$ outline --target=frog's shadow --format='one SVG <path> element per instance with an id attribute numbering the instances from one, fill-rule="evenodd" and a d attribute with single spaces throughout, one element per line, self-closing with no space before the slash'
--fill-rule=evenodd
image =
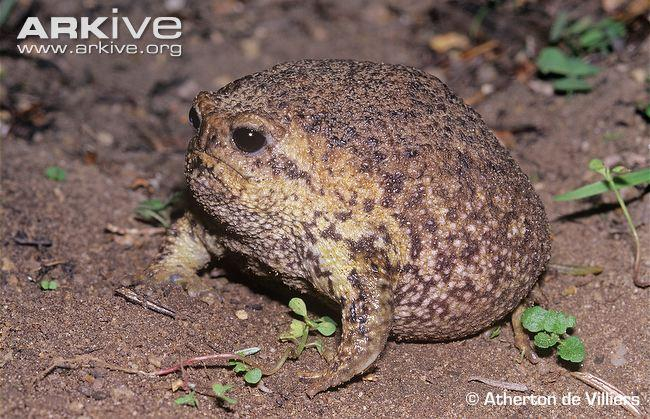
<path id="1" fill-rule="evenodd" d="M 270 276 L 259 276 L 246 271 L 244 267 L 245 263 L 243 258 L 236 255 L 229 255 L 229 257 L 216 261 L 211 262 L 204 271 L 208 272 L 215 268 L 223 269 L 225 272 L 223 276 L 227 278 L 228 282 L 244 286 L 249 289 L 252 293 L 263 295 L 287 308 L 287 312 L 291 311 L 288 307 L 289 301 L 295 297 L 299 297 L 304 300 L 309 312 L 319 316 L 323 315 L 327 315 L 331 317 L 340 325 L 340 311 L 335 303 L 317 293 L 306 280 L 305 283 L 310 289 L 307 293 L 296 290 L 283 283 L 279 278 L 274 278 Z"/>

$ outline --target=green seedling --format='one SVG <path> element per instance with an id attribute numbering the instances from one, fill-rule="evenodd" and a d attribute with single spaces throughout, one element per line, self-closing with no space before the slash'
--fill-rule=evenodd
<path id="1" fill-rule="evenodd" d="M 41 280 L 39 284 L 42 290 L 45 291 L 52 291 L 58 289 L 58 282 L 55 280 Z"/>
<path id="2" fill-rule="evenodd" d="M 537 68 L 542 74 L 554 77 L 553 86 L 556 91 L 572 93 L 573 92 L 583 92 L 591 90 L 592 86 L 584 78 L 597 74 L 599 72 L 599 68 L 583 61 L 581 58 L 569 56 L 558 47 L 547 47 L 542 49 L 536 61 Z"/>
<path id="3" fill-rule="evenodd" d="M 499 336 L 501 332 L 501 326 L 497 326 L 492 329 L 491 330 L 489 336 L 490 339 L 493 339 Z"/>
<path id="4" fill-rule="evenodd" d="M 581 363 L 585 357 L 585 350 L 584 345 L 579 337 L 567 335 L 567 330 L 575 327 L 576 323 L 575 317 L 557 311 L 547 310 L 539 306 L 536 306 L 525 309 L 521 317 L 521 322 L 523 327 L 534 335 L 533 341 L 536 347 L 543 349 L 549 349 L 557 346 L 557 355 L 562 359 L 574 363 Z"/>
<path id="5" fill-rule="evenodd" d="M 595 22 L 591 17 L 587 16 L 576 20 L 571 21 L 566 12 L 560 12 L 550 29 L 549 40 L 552 44 L 557 44 L 561 43 L 567 46 L 576 54 L 589 53 L 597 51 L 605 53 L 611 50 L 616 42 L 622 39 L 626 36 L 627 31 L 624 23 L 615 20 L 611 18 L 605 18 Z"/>
<path id="6" fill-rule="evenodd" d="M 237 400 L 233 398 L 227 396 L 226 393 L 232 389 L 232 385 L 213 384 L 212 389 L 217 399 L 229 405 L 233 405 L 237 403 Z"/>
<path id="7" fill-rule="evenodd" d="M 262 372 L 260 368 L 254 367 L 248 364 L 243 358 L 243 357 L 247 356 L 252 355 L 260 351 L 260 348 L 254 347 L 237 351 L 234 353 L 242 357 L 243 359 L 235 360 L 230 360 L 227 364 L 233 368 L 234 373 L 244 373 L 243 377 L 245 382 L 249 384 L 254 385 L 258 384 L 262 377 Z"/>
<path id="8" fill-rule="evenodd" d="M 335 333 L 337 325 L 335 321 L 329 317 L 325 316 L 312 320 L 308 315 L 305 302 L 299 298 L 292 298 L 289 303 L 291 310 L 303 320 L 293 319 L 288 332 L 278 337 L 282 342 L 290 341 L 296 344 L 293 357 L 298 358 L 305 348 L 313 347 L 323 356 L 323 344 L 320 339 L 316 339 L 315 341 L 308 343 L 309 333 L 315 331 L 326 337 L 330 336 Z"/>
<path id="9" fill-rule="evenodd" d="M 244 373 L 243 377 L 245 382 L 252 385 L 258 384 L 262 377 L 262 372 L 259 368 L 253 367 L 242 361 L 230 360 L 229 365 L 233 367 L 233 371 L 236 373 Z"/>
<path id="10" fill-rule="evenodd" d="M 580 199 L 601 194 L 606 192 L 613 191 L 620 207 L 624 215 L 634 242 L 635 249 L 633 276 L 636 283 L 640 267 L 641 255 L 640 243 L 636 228 L 632 220 L 626 205 L 620 193 L 620 189 L 646 183 L 650 183 L 650 168 L 646 168 L 631 172 L 622 166 L 617 166 L 611 169 L 603 164 L 601 159 L 592 159 L 589 164 L 589 169 L 601 175 L 605 180 L 584 186 L 561 195 L 555 196 L 553 200 L 560 201 L 564 201 Z"/>
<path id="11" fill-rule="evenodd" d="M 198 399 L 196 398 L 196 394 L 194 390 L 191 391 L 191 392 L 183 396 L 177 398 L 174 402 L 178 405 L 185 405 L 193 407 L 198 407 Z"/>
<path id="12" fill-rule="evenodd" d="M 171 213 L 175 204 L 179 201 L 181 194 L 179 193 L 174 193 L 168 200 L 164 201 L 157 199 L 153 199 L 142 201 L 135 210 L 136 214 L 136 218 L 142 221 L 150 223 L 157 223 L 168 229 L 171 224 Z"/>
<path id="13" fill-rule="evenodd" d="M 49 166 L 45 171 L 45 175 L 47 179 L 60 182 L 64 181 L 66 178 L 66 174 L 65 170 L 60 167 L 56 166 Z"/>
<path id="14" fill-rule="evenodd" d="M 183 366 L 188 366 L 208 360 L 219 359 L 228 359 L 227 366 L 237 374 L 242 374 L 244 381 L 249 384 L 256 385 L 261 381 L 262 377 L 272 375 L 281 369 L 288 358 L 297 359 L 305 348 L 315 348 L 323 357 L 323 344 L 320 338 L 308 343 L 309 332 L 316 332 L 323 336 L 330 336 L 336 332 L 336 324 L 330 317 L 324 316 L 314 320 L 308 316 L 306 306 L 303 300 L 299 298 L 292 298 L 289 303 L 289 308 L 302 319 L 293 319 L 289 332 L 278 337 L 282 341 L 292 341 L 297 345 L 293 348 L 288 348 L 272 368 L 263 370 L 251 359 L 246 358 L 260 351 L 260 347 L 252 347 L 225 354 L 215 354 L 188 359 L 172 367 L 156 372 L 157 375 L 165 375 L 177 371 L 182 370 Z M 214 384 L 212 388 L 216 398 L 229 405 L 236 404 L 236 400 L 225 395 L 233 387 L 229 385 Z M 198 403 L 194 390 L 189 393 L 175 400 L 175 404 L 197 407 Z"/>
<path id="15" fill-rule="evenodd" d="M 605 53 L 612 49 L 614 43 L 626 36 L 626 29 L 623 23 L 607 18 L 594 22 L 589 16 L 571 22 L 566 13 L 562 12 L 558 15 L 551 28 L 549 36 L 550 47 L 543 48 L 538 56 L 536 63 L 539 72 L 554 79 L 553 86 L 555 91 L 564 93 L 587 92 L 591 90 L 593 86 L 585 79 L 598 73 L 599 68 L 585 62 L 580 55 L 597 51 Z M 566 53 L 562 48 L 570 50 Z"/>

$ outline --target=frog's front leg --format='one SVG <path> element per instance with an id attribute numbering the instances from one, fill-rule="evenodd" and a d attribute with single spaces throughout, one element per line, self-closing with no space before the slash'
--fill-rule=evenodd
<path id="1" fill-rule="evenodd" d="M 335 289 L 335 293 L 340 301 L 342 308 L 342 334 L 341 341 L 334 359 L 327 370 L 319 374 L 307 391 L 308 396 L 312 397 L 318 393 L 346 382 L 355 376 L 367 370 L 377 358 L 385 346 L 391 329 L 393 316 L 393 292 L 389 279 L 383 271 L 371 263 L 366 269 L 352 269 L 348 275 L 347 280 Z"/>
<path id="2" fill-rule="evenodd" d="M 185 215 L 176 221 L 169 229 L 158 255 L 145 271 L 142 278 L 145 285 L 154 286 L 169 282 L 182 285 L 186 289 L 191 289 L 199 280 L 196 272 L 207 265 L 213 256 L 218 257 L 224 253 L 224 249 L 218 242 L 215 236 L 211 235 L 193 214 L 189 210 Z"/>

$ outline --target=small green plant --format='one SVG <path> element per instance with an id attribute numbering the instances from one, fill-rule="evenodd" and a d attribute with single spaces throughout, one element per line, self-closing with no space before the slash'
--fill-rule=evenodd
<path id="1" fill-rule="evenodd" d="M 296 345 L 293 356 L 295 358 L 299 357 L 305 348 L 313 347 L 316 348 L 319 354 L 323 355 L 323 344 L 321 340 L 317 339 L 312 342 L 308 343 L 309 332 L 316 331 L 323 336 L 328 337 L 335 333 L 337 325 L 331 317 L 325 316 L 313 320 L 308 316 L 305 302 L 299 298 L 292 298 L 289 303 L 291 310 L 303 320 L 293 319 L 290 325 L 289 331 L 279 337 L 279 341 L 293 341 Z"/>
<path id="2" fill-rule="evenodd" d="M 49 166 L 45 171 L 45 175 L 47 179 L 60 182 L 64 181 L 66 178 L 66 173 L 64 169 L 60 167 L 56 166 Z"/>
<path id="3" fill-rule="evenodd" d="M 236 360 L 229 361 L 229 365 L 233 367 L 233 371 L 236 373 L 244 373 L 243 377 L 245 382 L 253 385 L 258 384 L 262 377 L 262 372 L 259 368 L 253 367 L 249 365 L 245 362 Z"/>
<path id="4" fill-rule="evenodd" d="M 45 291 L 52 291 L 58 289 L 59 286 L 57 281 L 55 280 L 41 280 L 39 284 L 42 290 Z"/>
<path id="5" fill-rule="evenodd" d="M 193 407 L 198 407 L 198 399 L 196 398 L 196 394 L 194 390 L 191 391 L 191 392 L 187 394 L 177 398 L 174 402 L 178 405 L 185 405 Z"/>
<path id="6" fill-rule="evenodd" d="M 547 47 L 542 49 L 537 59 L 536 64 L 538 69 L 542 74 L 554 77 L 553 86 L 556 91 L 565 92 L 576 92 L 589 91 L 592 87 L 584 78 L 590 76 L 597 74 L 600 70 L 596 67 L 583 61 L 581 58 L 569 56 L 557 47 Z"/>
<path id="7" fill-rule="evenodd" d="M 556 92 L 572 93 L 590 91 L 593 86 L 585 79 L 596 74 L 601 70 L 599 68 L 585 62 L 580 56 L 590 52 L 599 51 L 605 53 L 612 49 L 614 43 L 626 36 L 626 29 L 623 23 L 607 18 L 595 22 L 588 16 L 571 22 L 566 13 L 562 12 L 557 16 L 550 30 L 549 39 L 551 46 L 542 49 L 536 61 L 539 72 L 553 79 L 553 87 Z"/>
<path id="8" fill-rule="evenodd" d="M 533 341 L 536 347 L 543 349 L 548 349 L 557 346 L 557 354 L 560 358 L 573 363 L 581 363 L 585 357 L 585 350 L 584 345 L 579 337 L 567 335 L 567 330 L 575 327 L 576 323 L 575 317 L 553 310 L 547 310 L 539 306 L 535 306 L 525 309 L 522 315 L 521 322 L 523 327 L 534 335 Z"/>
<path id="9" fill-rule="evenodd" d="M 157 223 L 168 229 L 171 224 L 171 213 L 175 204 L 179 201 L 181 194 L 179 193 L 174 193 L 168 200 L 164 201 L 157 199 L 151 199 L 140 202 L 135 211 L 136 215 L 136 218 L 142 221 L 150 223 Z"/>
<path id="10" fill-rule="evenodd" d="M 254 385 L 258 384 L 262 377 L 262 372 L 260 368 L 254 367 L 250 365 L 245 361 L 244 357 L 252 355 L 260 351 L 260 347 L 254 347 L 236 351 L 235 353 L 243 358 L 235 360 L 230 360 L 227 364 L 233 368 L 234 373 L 244 373 L 243 377 L 245 382 L 249 384 Z"/>
<path id="11" fill-rule="evenodd" d="M 501 326 L 497 326 L 492 329 L 491 330 L 489 336 L 490 339 L 493 339 L 499 336 L 500 336 L 501 330 Z"/>
<path id="12" fill-rule="evenodd" d="M 292 298 L 289 303 L 291 310 L 302 319 L 293 319 L 289 332 L 279 336 L 279 341 L 293 341 L 296 345 L 292 348 L 287 348 L 272 368 L 263 370 L 256 365 L 255 360 L 246 358 L 262 350 L 257 346 L 236 351 L 232 353 L 207 355 L 188 359 L 172 367 L 156 372 L 157 375 L 166 375 L 197 363 L 215 359 L 228 359 L 228 367 L 238 374 L 242 374 L 245 382 L 252 385 L 256 385 L 261 381 L 262 377 L 272 375 L 281 369 L 288 358 L 297 359 L 305 348 L 315 348 L 323 358 L 323 342 L 319 339 L 308 343 L 309 332 L 316 332 L 323 336 L 330 336 L 336 332 L 336 324 L 330 317 L 324 316 L 317 319 L 312 319 L 308 316 L 306 306 L 303 300 L 299 298 Z M 212 389 L 217 399 L 228 405 L 236 404 L 236 400 L 225 395 L 233 388 L 229 385 L 213 384 Z M 195 407 L 199 406 L 193 389 L 191 392 L 176 399 L 175 403 L 179 405 L 189 405 Z"/>
<path id="13" fill-rule="evenodd" d="M 237 403 L 237 400 L 226 395 L 233 387 L 230 385 L 215 384 L 211 387 L 216 397 L 223 402 L 229 405 L 233 405 Z"/>
<path id="14" fill-rule="evenodd" d="M 624 23 L 615 20 L 611 18 L 604 18 L 598 21 L 594 21 L 591 17 L 586 16 L 576 20 L 570 20 L 566 12 L 560 12 L 552 25 L 549 36 L 549 41 L 553 44 L 564 44 L 576 54 L 580 54 L 589 53 L 597 51 L 605 53 L 611 50 L 616 42 L 622 39 L 626 36 L 627 31 Z"/>
<path id="15" fill-rule="evenodd" d="M 639 237 L 626 205 L 619 191 L 624 188 L 646 183 L 650 183 L 650 168 L 646 168 L 631 172 L 621 165 L 610 169 L 599 159 L 592 159 L 589 163 L 589 169 L 601 175 L 605 180 L 587 185 L 561 195 L 555 196 L 553 200 L 560 201 L 564 201 L 580 199 L 601 194 L 612 190 L 624 215 L 634 242 L 635 248 L 633 275 L 635 282 L 637 281 L 640 265 L 641 257 L 641 253 Z"/>

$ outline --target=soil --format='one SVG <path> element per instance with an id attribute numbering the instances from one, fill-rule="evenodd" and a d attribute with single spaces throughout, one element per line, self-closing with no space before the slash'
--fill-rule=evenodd
<path id="1" fill-rule="evenodd" d="M 544 202 L 553 230 L 553 263 L 604 267 L 601 275 L 576 277 L 549 271 L 540 283 L 544 306 L 576 315 L 575 333 L 584 340 L 588 354 L 580 370 L 590 372 L 640 400 L 640 411 L 650 416 L 650 291 L 632 284 L 632 242 L 613 196 L 566 203 L 554 202 L 552 196 L 598 179 L 586 166 L 593 156 L 634 169 L 650 166 L 650 123 L 636 110 L 637 102 L 649 100 L 643 78 L 650 70 L 650 43 L 647 20 L 641 16 L 630 23 L 627 41 L 610 54 L 592 54 L 588 59 L 603 69 L 594 79 L 594 89 L 587 94 L 553 95 L 530 69 L 530 62 L 546 42 L 553 16 L 562 8 L 575 16 L 603 16 L 600 1 L 505 1 L 488 13 L 471 45 L 495 40 L 498 47 L 473 57 L 431 51 L 428 44 L 432 36 L 452 31 L 467 34 L 482 6 L 478 1 L 229 1 L 114 1 L 110 4 L 137 23 L 146 16 L 179 16 L 183 21 L 182 55 L 44 55 L 28 57 L 15 53 L 16 34 L 26 16 L 111 16 L 110 7 L 95 0 L 20 1 L 3 30 L 0 51 L 2 58 L 2 147 L 0 324 L 0 417 L 67 417 L 324 416 L 329 417 L 626 416 L 621 406 L 589 406 L 584 393 L 596 391 L 570 376 L 551 354 L 535 365 L 520 361 L 509 326 L 504 320 L 499 337 L 489 339 L 485 334 L 447 343 L 389 343 L 373 371 L 362 378 L 309 400 L 297 372 L 322 368 L 325 363 L 313 349 L 264 380 L 261 387 L 248 386 L 228 368 L 207 366 L 186 370 L 188 381 L 205 394 L 215 382 L 232 384 L 237 404 L 227 409 L 211 398 L 198 394 L 198 409 L 173 403 L 184 391 L 171 392 L 179 373 L 153 378 L 111 368 L 154 371 L 193 357 L 259 345 L 258 361 L 270 366 L 288 346 L 276 340 L 292 319 L 285 304 L 293 293 L 274 283 L 260 283 L 235 272 L 204 274 L 213 292 L 196 298 L 179 289 L 168 289 L 163 301 L 183 316 L 174 320 L 125 301 L 113 291 L 130 283 L 156 253 L 163 237 L 159 234 L 121 236 L 107 232 L 107 225 L 142 230 L 152 227 L 133 218 L 136 205 L 147 198 L 164 198 L 183 187 L 183 151 L 192 132 L 187 121 L 188 104 L 199 90 L 215 90 L 229 81 L 281 61 L 303 58 L 351 58 L 409 64 L 438 75 L 482 114 L 533 181 Z M 487 395 L 506 392 L 469 379 L 474 376 L 525 384 L 533 395 L 557 395 L 557 405 L 483 405 Z M 650 276 L 650 197 L 639 188 L 625 191 L 644 249 L 641 275 Z M 44 177 L 44 170 L 52 165 L 62 167 L 68 176 L 60 183 Z M 41 279 L 56 279 L 59 289 L 45 292 L 38 286 Z M 562 405 L 562 395 L 578 395 L 581 405 Z M 337 316 L 309 300 L 315 314 Z M 465 401 L 473 393 L 479 396 L 478 406 Z M 336 338 L 329 338 L 325 346 L 335 348 Z"/>

